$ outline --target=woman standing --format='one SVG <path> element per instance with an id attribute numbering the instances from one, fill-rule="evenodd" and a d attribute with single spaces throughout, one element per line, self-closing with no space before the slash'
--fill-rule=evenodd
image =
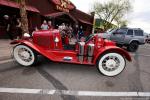
<path id="1" fill-rule="evenodd" d="M 17 18 L 16 23 L 16 27 L 17 39 L 21 39 L 22 37 L 22 31 L 21 26 L 22 24 L 19 18 Z"/>
<path id="2" fill-rule="evenodd" d="M 46 20 L 44 20 L 42 26 L 41 24 L 41 29 L 44 30 L 48 30 L 49 28 L 49 27 Z"/>
<path id="3" fill-rule="evenodd" d="M 84 35 L 83 28 L 84 27 L 80 26 L 78 34 L 79 38 L 80 41 L 81 37 L 85 36 Z"/>

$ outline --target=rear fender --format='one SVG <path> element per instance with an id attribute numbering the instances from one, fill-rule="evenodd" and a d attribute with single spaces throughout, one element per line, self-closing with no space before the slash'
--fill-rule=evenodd
<path id="1" fill-rule="evenodd" d="M 54 54 L 50 53 L 51 52 L 46 52 L 46 50 L 45 50 L 39 46 L 35 44 L 32 42 L 25 40 L 21 40 L 17 41 L 10 42 L 12 43 L 10 44 L 16 44 L 14 45 L 21 44 L 26 45 L 27 46 L 34 50 L 38 53 L 44 56 L 53 61 L 55 61 L 53 58 L 55 57 Z"/>
<path id="2" fill-rule="evenodd" d="M 103 55 L 107 53 L 109 53 L 113 52 L 118 53 L 122 55 L 124 57 L 129 61 L 131 62 L 132 61 L 131 57 L 128 52 L 120 48 L 116 47 L 112 47 L 108 48 L 104 48 L 103 50 L 100 50 L 100 51 L 96 56 L 94 60 L 94 64 L 96 64 L 98 59 Z"/>

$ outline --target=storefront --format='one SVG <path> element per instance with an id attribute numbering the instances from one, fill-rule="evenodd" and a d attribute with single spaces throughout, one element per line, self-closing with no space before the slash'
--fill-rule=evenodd
<path id="1" fill-rule="evenodd" d="M 3 16 L 6 15 L 8 15 L 12 21 L 16 18 L 20 18 L 20 15 L 19 4 L 8 0 L 0 0 L 0 38 L 8 38 L 7 34 L 6 36 L 6 31 L 4 27 L 4 22 L 5 24 Z M 39 21 L 38 21 L 40 17 L 39 18 L 40 14 L 40 11 L 34 7 L 30 5 L 31 6 L 27 5 L 26 7 L 28 15 L 29 23 L 29 31 L 32 31 L 34 26 L 39 23 L 41 22 Z M 16 35 L 14 34 L 16 33 L 12 32 L 13 35 Z"/>
<path id="2" fill-rule="evenodd" d="M 68 0 L 26 0 L 26 4 L 29 5 L 26 7 L 28 11 L 29 26 L 30 32 L 36 27 L 40 28 L 40 26 L 42 22 L 44 19 L 49 20 L 51 20 L 54 27 L 57 28 L 57 26 L 63 23 L 65 23 L 73 26 L 74 28 L 77 24 L 79 26 L 83 26 L 83 30 L 84 30 L 86 36 L 92 32 L 93 22 L 94 16 L 89 15 L 77 9 L 76 8 L 74 4 Z M 0 16 L 0 20 L 2 20 L 4 14 L 10 15 L 11 18 L 13 14 L 19 17 L 19 4 L 13 2 L 9 0 L 0 0 L 0 11 L 1 15 Z M 1 27 L 0 31 L 4 30 Z M 3 33 L 5 32 L 1 32 L 1 34 Z"/>
<path id="3" fill-rule="evenodd" d="M 75 27 L 76 26 L 74 25 L 83 26 L 84 31 L 86 35 L 91 34 L 93 25 L 94 15 L 93 16 L 85 13 L 75 8 L 77 7 L 73 4 L 73 3 L 68 0 L 42 0 L 44 1 L 38 0 L 28 0 L 28 4 L 33 6 L 37 8 L 40 12 L 43 17 L 44 15 L 44 18 L 49 18 L 47 19 L 52 20 L 54 26 L 60 25 L 62 23 L 70 24 Z"/>

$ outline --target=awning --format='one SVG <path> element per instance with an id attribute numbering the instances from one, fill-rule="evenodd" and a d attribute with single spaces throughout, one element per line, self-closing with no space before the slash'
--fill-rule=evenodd
<path id="1" fill-rule="evenodd" d="M 55 13 L 47 14 L 44 16 L 49 17 L 55 17 L 53 18 L 61 16 L 65 14 L 65 12 L 57 12 Z"/>
<path id="2" fill-rule="evenodd" d="M 0 0 L 0 5 L 11 7 L 15 8 L 19 8 L 20 6 L 18 3 L 10 1 L 4 0 Z M 36 8 L 32 6 L 26 6 L 26 9 L 29 11 L 35 12 L 39 13 L 40 11 Z"/>
<path id="3" fill-rule="evenodd" d="M 68 15 L 76 24 L 77 22 L 77 20 L 70 14 L 66 12 L 57 12 L 55 13 L 48 14 L 44 15 L 47 17 L 51 17 L 55 18 L 63 15 Z"/>
<path id="4" fill-rule="evenodd" d="M 94 25 L 92 23 L 81 19 L 77 19 L 82 23 L 90 25 Z"/>

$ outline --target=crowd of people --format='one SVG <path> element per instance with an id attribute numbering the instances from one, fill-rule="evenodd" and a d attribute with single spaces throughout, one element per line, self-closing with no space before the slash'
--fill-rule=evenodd
<path id="1" fill-rule="evenodd" d="M 6 33 L 12 41 L 14 39 L 17 38 L 18 39 L 22 37 L 21 23 L 20 18 L 18 18 L 15 16 L 14 16 L 11 18 L 7 15 L 2 16 L 4 17 L 4 21 L 3 19 L 4 22 L 3 22 Z"/>
<path id="2" fill-rule="evenodd" d="M 6 33 L 12 41 L 14 39 L 18 39 L 22 38 L 22 31 L 21 27 L 22 23 L 21 24 L 20 18 L 18 18 L 15 16 L 14 16 L 11 18 L 7 15 L 2 16 L 4 17 L 4 24 L 6 32 Z M 71 24 L 67 24 L 63 23 L 61 25 L 57 26 L 59 31 L 60 31 L 60 33 L 62 37 L 63 42 L 66 42 L 66 45 L 70 40 L 71 42 L 71 38 L 73 37 L 77 37 L 75 38 L 79 39 L 84 36 L 83 28 L 81 25 L 79 28 L 77 24 L 74 28 L 73 28 Z M 50 20 L 48 21 L 44 20 L 39 30 L 36 26 L 35 31 L 40 30 L 52 30 L 56 27 L 53 26 L 51 21 Z"/>
<path id="3" fill-rule="evenodd" d="M 66 44 L 70 41 L 69 40 L 71 41 L 71 38 L 74 37 L 75 37 L 80 40 L 82 36 L 83 38 L 84 36 L 83 28 L 81 25 L 79 28 L 77 24 L 75 28 L 74 29 L 70 23 L 70 25 L 68 24 L 62 23 L 62 24 L 58 26 L 58 30 L 59 30 L 62 37 L 63 42 L 67 43 Z M 53 22 L 44 20 L 41 26 L 41 30 L 50 30 L 54 29 L 54 26 L 53 28 L 52 23 Z"/>

